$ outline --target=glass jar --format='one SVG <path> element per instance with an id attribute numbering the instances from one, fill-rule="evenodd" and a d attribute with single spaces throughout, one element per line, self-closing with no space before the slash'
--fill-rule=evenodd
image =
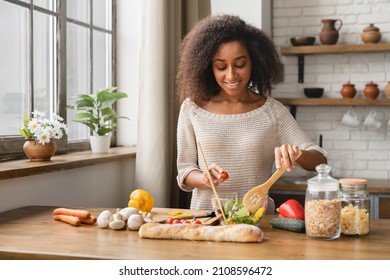
<path id="1" fill-rule="evenodd" d="M 363 179 L 347 178 L 343 178 L 339 180 L 342 195 L 341 200 L 341 233 L 345 235 L 364 235 L 369 233 L 370 213 L 370 203 L 369 194 L 367 191 L 367 180 Z"/>
<path id="2" fill-rule="evenodd" d="M 331 167 L 325 164 L 320 164 L 316 168 L 318 175 L 308 180 L 307 181 L 307 188 L 305 198 L 305 227 L 307 236 L 314 239 L 331 240 L 337 239 L 340 235 L 341 215 L 341 197 L 339 187 L 339 183 L 336 179 L 332 178 L 329 174 Z"/>

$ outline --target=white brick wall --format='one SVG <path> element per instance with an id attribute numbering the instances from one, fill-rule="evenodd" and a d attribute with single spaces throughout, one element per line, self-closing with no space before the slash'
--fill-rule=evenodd
<path id="1" fill-rule="evenodd" d="M 323 137 L 323 146 L 328 152 L 329 164 L 332 168 L 332 175 L 338 177 L 356 177 L 382 179 L 390 179 L 390 128 L 386 125 L 390 117 L 390 107 L 352 107 L 341 106 L 331 107 L 298 107 L 296 118 L 303 130 L 318 144 L 320 133 Z M 390 0 L 297 0 L 293 1 L 281 0 L 273 0 L 273 36 L 276 43 L 280 46 L 291 46 L 290 37 L 301 35 L 316 36 L 316 44 L 320 44 L 319 35 L 322 28 L 321 19 L 327 18 L 340 19 L 344 22 L 340 30 L 338 44 L 362 44 L 360 37 L 361 31 L 372 22 L 379 28 L 382 34 L 381 42 L 390 42 Z M 324 97 L 341 98 L 340 90 L 343 84 L 350 81 L 356 85 L 357 93 L 356 98 L 363 98 L 363 90 L 366 83 L 372 81 L 378 84 L 381 91 L 379 98 L 386 98 L 383 92 L 384 87 L 390 79 L 390 52 L 378 53 L 332 54 L 305 56 L 305 68 L 304 83 L 298 84 L 298 71 L 297 58 L 293 56 L 283 57 L 285 75 L 282 83 L 278 84 L 272 93 L 273 97 L 304 97 L 303 87 L 325 87 Z M 358 116 L 362 123 L 367 115 L 371 110 L 377 111 L 377 117 L 382 123 L 382 127 L 378 129 L 368 128 L 362 125 L 356 128 L 352 128 L 345 126 L 340 123 L 342 116 L 349 109 L 353 110 Z"/>

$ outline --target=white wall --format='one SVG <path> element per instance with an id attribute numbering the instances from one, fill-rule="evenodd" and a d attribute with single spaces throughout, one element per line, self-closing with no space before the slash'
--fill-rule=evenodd
<path id="1" fill-rule="evenodd" d="M 212 14 L 230 14 L 239 16 L 247 22 L 257 27 L 261 28 L 269 34 L 271 34 L 271 0 L 239 0 L 241 1 L 233 0 L 211 0 L 211 8 Z"/>
<path id="2" fill-rule="evenodd" d="M 75 169 L 12 179 L 6 180 L 0 180 L 0 212 L 30 205 L 65 206 L 72 207 L 105 207 L 109 208 L 126 207 L 131 191 L 134 190 L 135 160 L 130 160 Z"/>
<path id="3" fill-rule="evenodd" d="M 329 164 L 332 168 L 334 176 L 341 177 L 353 176 L 367 178 L 390 179 L 390 138 L 389 129 L 386 124 L 390 116 L 389 107 L 329 107 L 297 107 L 297 120 L 300 125 L 313 140 L 318 143 L 319 135 L 323 134 L 324 148 L 329 152 Z M 316 43 L 320 43 L 318 36 L 322 28 L 321 19 L 326 18 L 335 18 L 343 21 L 338 43 L 345 44 L 361 44 L 360 32 L 372 22 L 381 29 L 382 37 L 382 42 L 390 42 L 390 0 L 368 0 L 364 1 L 356 0 L 331 1 L 313 0 L 287 1 L 275 0 L 273 4 L 273 33 L 276 43 L 280 46 L 290 46 L 289 38 L 298 35 L 316 36 Z M 283 83 L 279 84 L 272 95 L 278 97 L 303 97 L 303 87 L 325 87 L 325 97 L 341 98 L 340 90 L 343 84 L 349 81 L 355 84 L 358 91 L 358 98 L 362 98 L 362 91 L 366 83 L 372 81 L 378 84 L 381 91 L 379 98 L 384 98 L 383 91 L 386 81 L 390 80 L 390 52 L 376 53 L 320 55 L 305 56 L 305 75 L 303 84 L 298 84 L 298 70 L 296 57 L 284 57 L 285 74 Z M 341 117 L 348 109 L 352 109 L 362 121 L 371 109 L 378 112 L 377 117 L 384 123 L 380 129 L 367 129 L 366 127 L 350 128 L 340 124 Z"/>

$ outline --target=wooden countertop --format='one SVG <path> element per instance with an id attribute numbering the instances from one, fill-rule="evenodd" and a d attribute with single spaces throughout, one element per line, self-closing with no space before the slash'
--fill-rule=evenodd
<path id="1" fill-rule="evenodd" d="M 42 206 L 29 206 L 0 214 L 0 259 L 138 259 L 143 260 L 158 259 L 177 260 L 238 259 L 265 259 L 269 260 L 288 259 L 346 259 L 350 260 L 359 259 L 390 259 L 390 220 L 372 220 L 370 233 L 366 236 L 356 237 L 341 236 L 338 240 L 328 241 L 314 240 L 309 238 L 304 234 L 270 228 L 269 221 L 273 216 L 264 216 L 260 225 L 264 232 L 264 240 L 260 243 L 244 243 L 168 240 L 143 239 L 138 236 L 138 232 L 126 230 L 116 231 L 109 229 L 101 229 L 96 225 L 83 225 L 76 227 L 52 219 L 52 210 L 56 207 Z M 105 209 L 99 208 L 90 208 L 91 213 L 97 215 Z M 159 211 L 158 207 L 151 212 Z"/>
<path id="2" fill-rule="evenodd" d="M 390 181 L 388 180 L 382 179 L 384 180 L 378 179 L 367 179 L 367 189 L 370 194 L 389 194 L 390 192 Z M 287 179 L 281 178 L 273 185 L 271 191 L 273 190 L 290 191 L 296 191 L 305 192 L 307 187 L 307 184 L 302 183 L 304 182 L 296 183 L 290 182 L 291 179 Z"/>

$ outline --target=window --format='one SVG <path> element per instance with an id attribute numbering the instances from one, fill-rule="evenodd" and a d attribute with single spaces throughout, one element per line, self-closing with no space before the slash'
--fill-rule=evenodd
<path id="1" fill-rule="evenodd" d="M 18 131 L 22 125 L 22 114 L 30 115 L 33 110 L 44 112 L 49 116 L 52 111 L 63 117 L 70 129 L 69 136 L 63 138 L 57 142 L 59 152 L 65 152 L 70 150 L 88 148 L 89 128 L 73 121 L 75 112 L 64 107 L 74 101 L 73 97 L 80 93 L 90 94 L 102 88 L 115 85 L 115 12 L 116 0 L 0 0 L 0 37 L 2 42 L 0 46 L 0 114 L 0 159 L 3 160 L 23 156 L 22 148 L 24 140 Z"/>

